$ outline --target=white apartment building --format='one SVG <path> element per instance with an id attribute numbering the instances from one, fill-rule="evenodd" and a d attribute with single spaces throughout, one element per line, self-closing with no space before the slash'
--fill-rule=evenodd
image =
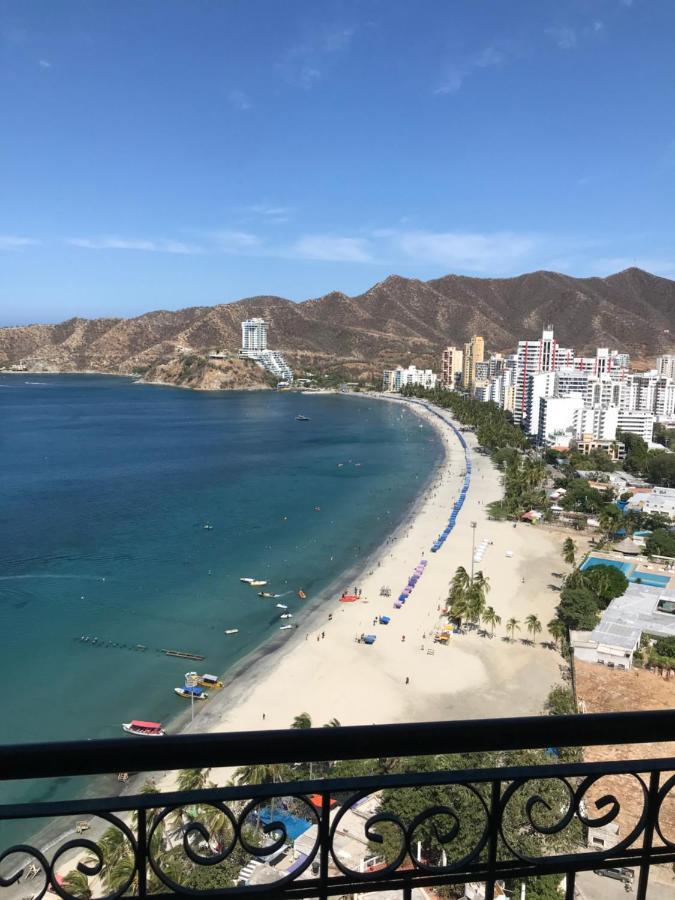
<path id="1" fill-rule="evenodd" d="M 515 389 L 514 420 L 515 424 L 521 424 L 526 417 L 528 405 L 528 380 L 529 376 L 571 367 L 574 361 L 574 350 L 560 347 L 554 337 L 553 327 L 549 327 L 543 330 L 541 338 L 534 340 L 519 341 L 517 355 Z"/>
<path id="2" fill-rule="evenodd" d="M 648 492 L 637 492 L 632 495 L 628 501 L 625 509 L 639 511 L 650 514 L 655 513 L 661 513 L 667 515 L 672 519 L 675 519 L 675 488 L 659 487 L 655 486 Z"/>
<path id="3" fill-rule="evenodd" d="M 655 419 L 653 414 L 639 411 L 619 409 L 617 429 L 621 432 L 636 434 L 649 444 L 652 440 Z"/>
<path id="4" fill-rule="evenodd" d="M 437 376 L 429 369 L 424 370 L 418 369 L 414 364 L 406 368 L 399 366 L 394 369 L 383 371 L 383 391 L 388 392 L 399 391 L 405 386 L 421 386 L 425 388 L 432 389 L 436 387 L 437 381 Z"/>
<path id="5" fill-rule="evenodd" d="M 261 318 L 252 318 L 241 323 L 242 339 L 242 345 L 239 353 L 239 357 L 251 359 L 276 378 L 278 382 L 289 384 L 293 382 L 293 372 L 286 362 L 281 352 L 268 349 L 268 331 L 270 323 Z"/>
<path id="6" fill-rule="evenodd" d="M 619 407 L 622 405 L 624 390 L 623 382 L 617 378 L 607 375 L 588 377 L 586 388 L 584 395 L 586 404 L 590 406 L 601 405 L 611 405 Z"/>
<path id="7" fill-rule="evenodd" d="M 242 340 L 241 347 L 242 350 L 258 351 L 263 351 L 267 349 L 267 342 L 269 323 L 261 318 L 252 318 L 241 323 Z"/>
<path id="8" fill-rule="evenodd" d="M 656 362 L 656 370 L 660 376 L 666 377 L 675 380 L 675 354 L 668 354 L 657 357 Z"/>
<path id="9" fill-rule="evenodd" d="M 462 350 L 453 346 L 449 346 L 444 350 L 442 355 L 441 382 L 443 387 L 450 390 L 454 389 L 461 380 L 462 376 L 464 355 Z"/>
<path id="10" fill-rule="evenodd" d="M 658 369 L 645 372 L 628 375 L 623 385 L 622 406 L 626 409 L 651 413 L 660 419 L 672 419 L 675 414 L 675 381 L 670 377 L 659 374 Z"/>
<path id="11" fill-rule="evenodd" d="M 545 371 L 532 374 L 527 376 L 525 395 L 526 406 L 524 415 L 521 420 L 521 424 L 525 431 L 532 436 L 536 436 L 539 430 L 539 420 L 540 402 L 542 398 L 555 396 L 556 376 L 555 371 Z M 516 398 L 518 389 L 518 384 L 516 384 Z"/>
<path id="12" fill-rule="evenodd" d="M 540 398 L 538 405 L 538 420 L 535 434 L 538 445 L 555 444 L 560 437 L 573 438 L 577 436 L 577 429 L 576 424 L 579 414 L 583 412 L 583 398 L 580 393 L 564 397 L 545 396 Z"/>
<path id="13" fill-rule="evenodd" d="M 574 366 L 579 370 L 595 376 L 608 375 L 619 376 L 629 370 L 630 364 L 630 356 L 607 348 L 597 348 L 595 357 L 576 357 L 574 361 Z"/>

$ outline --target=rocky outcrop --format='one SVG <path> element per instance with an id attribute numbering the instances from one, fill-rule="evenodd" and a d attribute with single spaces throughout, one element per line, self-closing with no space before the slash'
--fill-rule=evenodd
<path id="1" fill-rule="evenodd" d="M 266 390 L 274 387 L 274 382 L 261 367 L 252 361 L 235 357 L 227 359 L 211 359 L 197 355 L 192 354 L 179 357 L 151 366 L 140 380 L 145 383 L 157 383 L 205 391 L 238 390 Z"/>

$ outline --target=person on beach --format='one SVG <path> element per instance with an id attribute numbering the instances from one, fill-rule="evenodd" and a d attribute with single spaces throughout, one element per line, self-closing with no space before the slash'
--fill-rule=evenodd
<path id="1" fill-rule="evenodd" d="M 405 683 L 407 685 L 409 684 L 410 680 L 409 676 L 406 676 Z"/>

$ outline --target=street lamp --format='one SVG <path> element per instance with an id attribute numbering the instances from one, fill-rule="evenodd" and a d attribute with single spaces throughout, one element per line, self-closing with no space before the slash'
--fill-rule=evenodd
<path id="1" fill-rule="evenodd" d="M 471 566 L 471 581 L 473 584 L 474 574 L 474 567 L 475 545 L 475 533 L 477 525 L 477 522 L 473 521 L 471 522 L 472 534 L 472 543 Z"/>
<path id="2" fill-rule="evenodd" d="M 190 672 L 185 674 L 185 685 L 190 688 L 191 700 L 191 724 L 194 720 L 194 688 L 198 685 L 199 675 L 195 672 Z"/>

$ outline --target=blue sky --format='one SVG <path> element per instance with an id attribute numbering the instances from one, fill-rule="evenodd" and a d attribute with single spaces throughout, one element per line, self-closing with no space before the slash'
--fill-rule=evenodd
<path id="1" fill-rule="evenodd" d="M 546 267 L 578 275 L 603 275 L 636 264 L 662 275 L 675 276 L 675 3 L 670 0 L 267 0 L 143 0 L 110 3 L 73 0 L 0 0 L 0 324 L 59 320 L 72 316 L 133 315 L 152 309 L 214 304 L 257 294 L 275 294 L 299 300 L 337 289 L 355 295 L 390 273 L 428 279 L 448 272 L 500 277 Z"/>

